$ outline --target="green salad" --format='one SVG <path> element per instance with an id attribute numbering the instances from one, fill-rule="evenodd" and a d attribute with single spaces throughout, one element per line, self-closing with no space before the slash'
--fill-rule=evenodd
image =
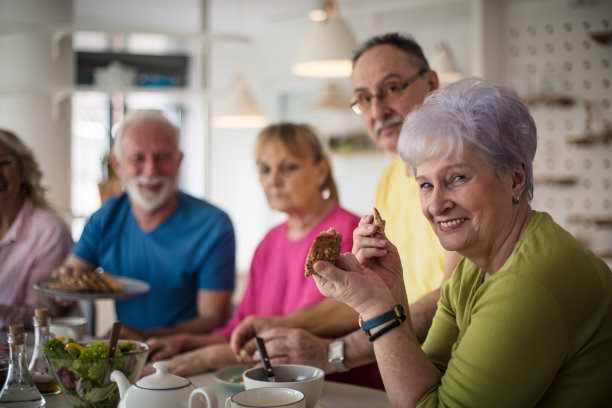
<path id="1" fill-rule="evenodd" d="M 88 345 L 81 344 L 71 339 L 60 338 L 51 339 L 45 346 L 45 353 L 53 369 L 55 375 L 63 390 L 77 407 L 116 407 L 119 399 L 117 384 L 112 381 L 104 387 L 103 383 L 106 372 L 106 356 L 108 348 L 107 344 L 101 341 Z M 139 374 L 146 360 L 147 352 L 138 348 L 133 342 L 122 342 L 117 346 L 110 371 L 118 370 L 124 373 L 132 383 Z"/>

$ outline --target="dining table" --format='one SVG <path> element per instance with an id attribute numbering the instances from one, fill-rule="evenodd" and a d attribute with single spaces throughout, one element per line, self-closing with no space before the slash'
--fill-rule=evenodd
<path id="1" fill-rule="evenodd" d="M 321 394 L 316 408 L 383 408 L 391 406 L 385 392 L 378 389 L 325 380 Z M 213 372 L 206 373 L 188 377 L 195 387 L 206 387 L 212 390 L 216 395 L 219 408 L 224 407 L 225 400 L 238 391 L 234 388 L 231 388 L 216 380 Z M 72 406 L 70 400 L 64 395 L 60 393 L 59 395 L 45 397 L 47 402 L 46 408 L 69 408 Z"/>

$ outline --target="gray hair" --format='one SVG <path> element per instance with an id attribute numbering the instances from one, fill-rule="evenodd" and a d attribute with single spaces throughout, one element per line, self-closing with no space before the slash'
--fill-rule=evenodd
<path id="1" fill-rule="evenodd" d="M 523 193 L 530 202 L 533 197 L 533 165 L 537 144 L 537 132 L 535 123 L 526 106 L 513 89 L 475 78 L 467 78 L 431 93 L 425 100 L 422 105 L 411 112 L 405 120 L 398 142 L 398 150 L 403 160 L 416 169 L 417 162 L 433 158 L 449 158 L 454 154 L 458 160 L 462 157 L 464 149 L 468 148 L 473 151 L 494 168 L 498 177 L 502 177 L 516 164 L 524 163 L 526 168 L 526 183 Z"/>
<path id="2" fill-rule="evenodd" d="M 137 122 L 152 122 L 166 125 L 171 131 L 176 140 L 178 146 L 179 133 L 178 129 L 158 110 L 135 110 L 127 114 L 122 121 L 115 126 L 112 131 L 113 141 L 113 145 L 112 150 L 115 156 L 119 159 L 120 157 L 120 141 L 128 125 Z"/>
<path id="3" fill-rule="evenodd" d="M 22 184 L 21 187 L 24 195 L 37 207 L 46 209 L 50 209 L 50 205 L 46 197 L 46 190 L 42 185 L 42 180 L 43 174 L 31 148 L 30 148 L 14 133 L 5 129 L 0 129 L 0 143 L 6 146 L 17 158 L 21 171 Z"/>

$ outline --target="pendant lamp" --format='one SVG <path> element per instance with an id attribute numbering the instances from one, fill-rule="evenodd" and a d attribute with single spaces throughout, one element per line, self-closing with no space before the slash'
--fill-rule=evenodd
<path id="1" fill-rule="evenodd" d="M 449 44 L 445 41 L 439 41 L 434 47 L 434 51 L 431 60 L 431 67 L 437 72 L 439 80 L 443 84 L 448 84 L 464 78 L 464 76 L 458 67 Z"/>
<path id="2" fill-rule="evenodd" d="M 228 93 L 219 98 L 218 106 L 212 120 L 212 126 L 216 128 L 258 128 L 267 125 L 267 120 L 258 107 L 250 91 L 246 78 L 242 75 L 238 75 L 235 80 L 231 89 Z"/>
<path id="3" fill-rule="evenodd" d="M 352 54 L 358 47 L 345 20 L 341 18 L 334 1 L 327 1 L 326 6 L 327 18 L 321 21 L 314 21 L 307 36 L 302 45 L 295 64 L 291 68 L 292 73 L 299 76 L 312 77 L 349 77 L 352 69 Z"/>

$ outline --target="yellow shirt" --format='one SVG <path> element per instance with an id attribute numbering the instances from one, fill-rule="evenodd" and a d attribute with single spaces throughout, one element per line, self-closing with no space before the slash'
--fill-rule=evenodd
<path id="1" fill-rule="evenodd" d="M 421 210 L 418 185 L 412 176 L 406 174 L 406 167 L 399 154 L 390 166 L 385 169 L 380 178 L 377 188 L 375 199 L 375 205 L 386 222 L 385 233 L 388 238 L 398 249 L 403 269 L 404 280 L 409 302 L 414 302 L 424 295 L 439 287 L 442 281 L 446 252 L 441 246 L 438 239 Z"/>

